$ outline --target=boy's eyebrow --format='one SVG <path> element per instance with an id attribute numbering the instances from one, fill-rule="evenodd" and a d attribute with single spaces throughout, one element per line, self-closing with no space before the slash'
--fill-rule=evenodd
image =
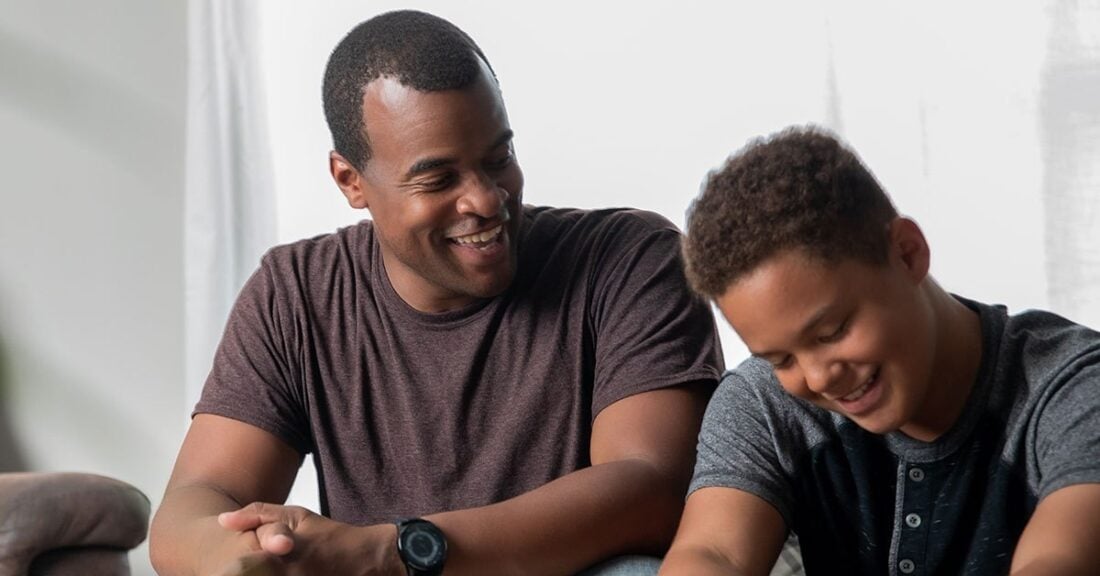
<path id="1" fill-rule="evenodd" d="M 818 308 L 815 312 L 810 315 L 808 320 L 804 322 L 797 334 L 803 335 L 814 329 L 835 307 L 835 303 L 829 302 Z M 765 351 L 755 352 L 750 350 L 750 353 L 754 356 L 767 359 L 764 357 L 781 355 L 785 353 L 774 351 Z"/>

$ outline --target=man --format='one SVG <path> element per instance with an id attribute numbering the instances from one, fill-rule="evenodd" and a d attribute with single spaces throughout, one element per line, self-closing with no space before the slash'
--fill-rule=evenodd
<path id="1" fill-rule="evenodd" d="M 586 211 L 522 206 L 523 177 L 513 152 L 512 132 L 493 70 L 470 37 L 441 18 L 405 10 L 379 16 L 351 30 L 330 57 L 324 80 L 324 106 L 335 144 L 329 160 L 332 176 L 352 207 L 369 210 L 373 220 L 269 252 L 238 298 L 152 530 L 151 555 L 160 574 L 441 574 L 572 574 L 618 554 L 662 554 L 675 531 L 690 475 L 699 422 L 723 366 L 707 303 L 692 294 L 682 274 L 678 231 L 662 217 L 631 210 Z M 321 487 L 321 514 L 282 505 L 305 453 L 313 453 Z"/>
<path id="2" fill-rule="evenodd" d="M 710 177 L 690 213 L 685 252 L 689 280 L 699 292 L 712 298 L 754 355 L 723 379 L 706 413 L 698 447 L 698 460 L 682 522 L 661 574 L 766 574 L 789 531 L 796 533 L 808 574 L 1095 574 L 1100 553 L 1100 334 L 1051 313 L 1031 311 L 1017 315 L 946 292 L 929 275 L 930 248 L 916 223 L 898 215 L 884 191 L 855 155 L 830 135 L 813 129 L 791 129 L 749 145 Z"/>

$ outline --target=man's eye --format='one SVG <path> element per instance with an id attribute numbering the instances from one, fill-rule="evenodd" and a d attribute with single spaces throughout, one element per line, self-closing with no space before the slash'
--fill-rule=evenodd
<path id="1" fill-rule="evenodd" d="M 509 166 L 514 161 L 514 156 L 509 151 L 509 153 L 499 158 L 492 160 L 487 163 L 487 168 L 494 170 L 500 170 Z"/>
<path id="2" fill-rule="evenodd" d="M 425 180 L 418 183 L 418 187 L 427 191 L 438 191 L 448 188 L 454 182 L 454 178 L 451 174 L 439 177 Z"/>

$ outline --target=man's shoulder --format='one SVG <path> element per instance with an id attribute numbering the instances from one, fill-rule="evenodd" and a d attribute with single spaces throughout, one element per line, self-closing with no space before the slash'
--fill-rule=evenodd
<path id="1" fill-rule="evenodd" d="M 335 231 L 321 234 L 272 247 L 262 256 L 261 267 L 282 270 L 292 270 L 298 273 L 309 273 L 316 267 L 328 267 L 334 262 L 344 261 L 347 256 L 357 254 L 361 257 L 351 259 L 349 263 L 354 264 L 359 262 L 362 257 L 371 257 L 368 249 L 373 236 L 373 226 L 371 220 L 364 220 L 354 224 L 340 228 Z"/>
<path id="2" fill-rule="evenodd" d="M 588 209 L 525 205 L 523 211 L 527 223 L 536 227 L 546 227 L 563 231 L 578 227 L 597 230 L 619 227 L 638 230 L 640 232 L 663 230 L 679 233 L 679 229 L 665 217 L 657 213 L 646 210 L 626 207 L 621 207 L 598 209 Z"/>

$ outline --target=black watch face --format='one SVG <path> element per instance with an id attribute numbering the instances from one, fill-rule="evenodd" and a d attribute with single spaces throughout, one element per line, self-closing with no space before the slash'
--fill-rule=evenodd
<path id="1" fill-rule="evenodd" d="M 413 568 L 424 570 L 428 570 L 440 567 L 444 559 L 446 551 L 446 545 L 441 533 L 431 524 L 414 522 L 407 526 L 401 535 L 402 549 L 406 562 Z"/>

